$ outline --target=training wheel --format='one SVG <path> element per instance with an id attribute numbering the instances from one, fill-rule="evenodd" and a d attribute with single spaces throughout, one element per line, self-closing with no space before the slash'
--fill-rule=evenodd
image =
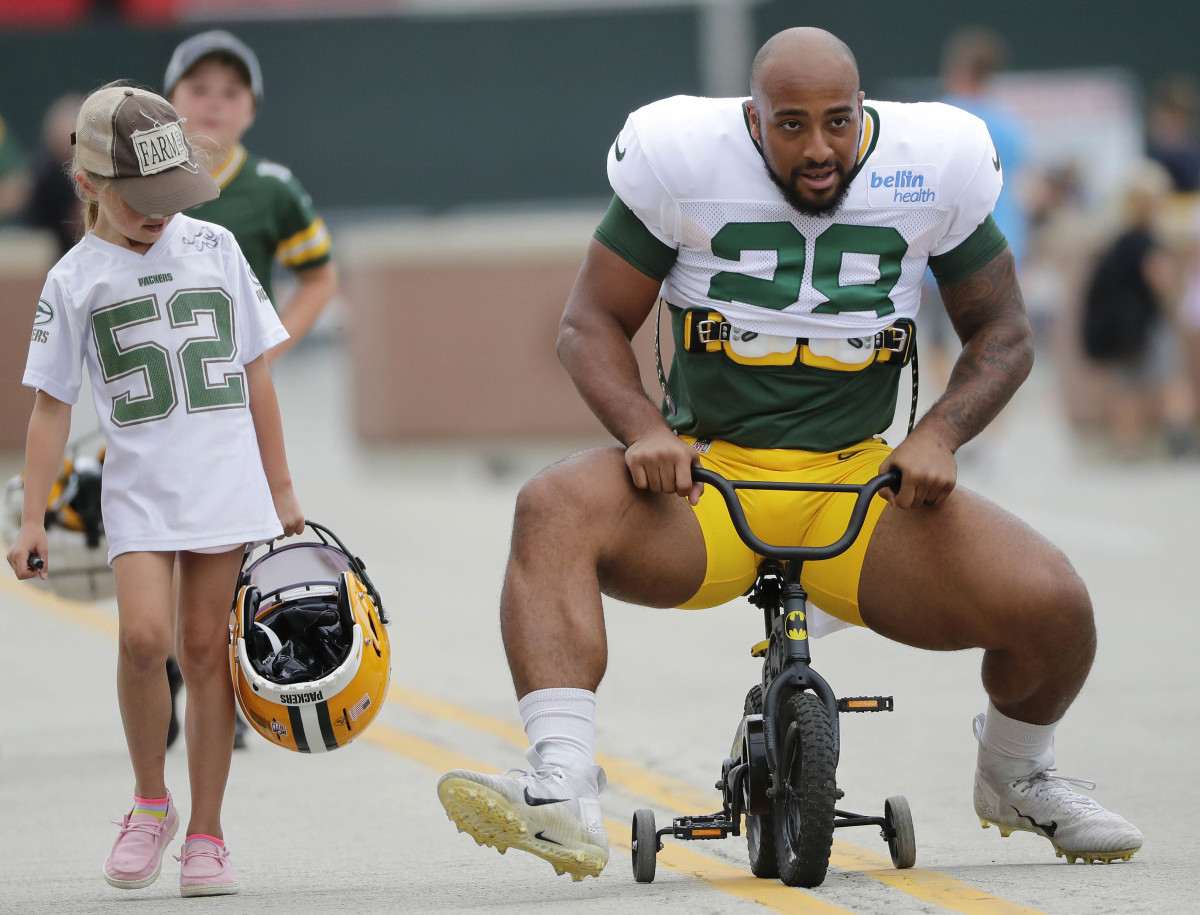
<path id="1" fill-rule="evenodd" d="M 916 841 L 910 806 L 906 798 L 900 795 L 890 797 L 885 801 L 884 816 L 889 826 L 892 835 L 887 840 L 892 861 L 896 869 L 907 869 L 913 867 L 916 861 Z"/>
<path id="2" fill-rule="evenodd" d="M 654 881 L 656 866 L 656 855 L 658 848 L 658 840 L 654 812 L 648 809 L 639 809 L 634 812 L 632 824 L 632 863 L 635 880 L 640 883 L 649 883 Z"/>

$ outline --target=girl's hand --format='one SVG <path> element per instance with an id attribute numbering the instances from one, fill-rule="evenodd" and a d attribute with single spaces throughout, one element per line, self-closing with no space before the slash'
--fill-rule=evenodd
<path id="1" fill-rule="evenodd" d="M 8 561 L 19 581 L 38 577 L 46 581 L 48 570 L 48 545 L 44 527 L 35 525 L 22 525 L 19 533 L 7 556 Z M 39 568 L 35 568 L 30 564 L 36 556 L 43 561 Z"/>
<path id="2" fill-rule="evenodd" d="M 278 517 L 284 529 L 284 537 L 302 533 L 305 527 L 305 518 L 293 489 L 289 486 L 273 494 L 274 506 Z"/>

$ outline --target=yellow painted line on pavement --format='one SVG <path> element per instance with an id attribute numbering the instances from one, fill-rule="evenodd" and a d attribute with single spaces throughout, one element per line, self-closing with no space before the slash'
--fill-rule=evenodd
<path id="1" fill-rule="evenodd" d="M 9 577 L 0 570 L 0 590 L 11 596 L 28 602 L 68 620 L 100 632 L 116 637 L 119 630 L 116 614 L 103 611 L 92 603 L 67 600 L 31 582 L 22 582 Z"/>
<path id="2" fill-rule="evenodd" d="M 721 891 L 782 913 L 840 913 L 853 912 L 808 895 L 801 889 L 786 886 L 778 881 L 758 878 L 743 870 L 711 857 L 693 851 L 677 843 L 664 843 L 663 850 L 656 855 L 659 865 L 694 876 Z M 608 833 L 621 835 L 629 831 L 628 825 L 606 820 Z M 631 854 L 631 843 L 625 842 L 621 849 Z"/>
<path id="3" fill-rule="evenodd" d="M 754 902 L 786 915 L 831 915 L 847 911 L 783 886 L 751 877 L 744 872 L 704 855 L 674 846 L 667 846 L 658 856 L 658 865 L 696 878 L 723 893 Z M 418 737 L 404 733 L 376 720 L 360 739 L 417 762 L 438 773 L 460 768 L 494 773 L 496 768 L 465 755 Z M 115 616 L 91 603 L 72 602 L 45 591 L 37 586 L 0 577 L 0 591 L 45 609 L 69 621 L 116 637 L 119 629 Z M 388 698 L 406 704 L 419 702 L 428 713 L 457 721 L 517 743 L 525 741 L 523 731 L 505 722 L 429 697 L 424 697 L 403 688 L 392 686 Z M 611 835 L 623 838 L 629 830 L 625 825 L 609 819 L 605 825 Z M 610 843 L 617 852 L 631 853 L 630 839 L 617 838 Z"/>
<path id="4" fill-rule="evenodd" d="M 659 775 L 626 760 L 597 752 L 597 762 L 605 769 L 608 779 L 642 795 L 654 799 L 667 808 L 708 809 L 714 806 L 713 793 L 700 791 L 688 784 Z M 414 711 L 432 717 L 451 721 L 500 738 L 523 752 L 528 745 L 527 737 L 520 726 L 461 706 L 447 700 L 393 684 L 386 700 L 396 702 Z"/>
<path id="5" fill-rule="evenodd" d="M 721 892 L 758 904 L 777 912 L 798 915 L 832 915 L 849 911 L 773 881 L 759 880 L 732 866 L 673 844 L 664 844 L 664 849 L 656 856 L 659 866 L 693 877 Z M 495 768 L 458 752 L 397 730 L 376 719 L 359 739 L 415 761 L 440 773 L 455 769 L 464 769 L 492 773 Z M 610 839 L 610 867 L 618 864 L 612 858 L 631 855 L 631 838 L 629 825 L 607 818 L 605 823 Z"/>
<path id="6" fill-rule="evenodd" d="M 495 768 L 452 750 L 392 728 L 376 719 L 371 727 L 357 738 L 413 760 L 432 769 L 440 774 L 453 769 L 466 769 L 488 773 L 497 773 Z"/>
<path id="7" fill-rule="evenodd" d="M 920 899 L 964 915 L 1042 915 L 1039 911 L 1004 900 L 938 872 L 922 868 L 895 871 L 889 859 L 845 842 L 834 841 L 830 864 L 842 870 L 857 872 Z M 674 843 L 666 843 L 657 860 L 665 867 L 695 876 L 718 890 L 785 912 L 844 912 L 798 890 L 751 876 L 744 871 Z M 614 782 L 666 809 L 712 808 L 713 795 L 655 773 L 627 760 L 597 753 L 597 760 Z M 523 730 L 509 722 L 394 684 L 387 699 L 429 716 L 450 721 L 502 738 L 523 752 L 528 742 Z M 115 615 L 91 603 L 70 601 L 33 585 L 0 575 L 0 591 L 75 623 L 116 638 L 119 628 Z M 496 769 L 451 750 L 394 729 L 377 720 L 361 738 L 441 772 L 457 767 L 493 773 Z M 624 836 L 627 828 L 614 822 L 608 826 L 611 835 Z M 613 845 L 629 851 L 629 844 L 618 839 Z M 787 908 L 790 899 L 806 908 Z"/>
<path id="8" fill-rule="evenodd" d="M 900 870 L 894 868 L 890 858 L 835 841 L 829 864 L 843 870 L 856 872 L 930 903 L 954 911 L 982 915 L 1043 915 L 1038 910 L 992 896 L 939 872 L 923 868 Z"/>
<path id="9" fill-rule="evenodd" d="M 1042 915 L 1038 911 L 994 896 L 939 872 L 923 868 L 895 870 L 890 859 L 849 843 L 834 841 L 830 864 L 844 871 L 860 873 L 912 896 L 965 915 Z M 597 762 L 604 767 L 612 782 L 667 809 L 709 809 L 715 807 L 713 795 L 663 777 L 627 760 L 598 755 Z M 407 688 L 392 687 L 387 700 L 398 702 L 416 712 L 451 721 L 499 736 L 523 752 L 529 742 L 522 729 L 512 724 L 457 705 L 444 699 L 423 694 Z M 682 850 L 677 844 L 665 842 L 659 860 L 670 850 Z M 687 852 L 706 861 L 717 860 L 692 852 Z M 746 877 L 758 884 L 770 884 L 755 877 Z M 744 871 L 730 867 L 731 871 L 746 876 Z M 798 891 L 778 885 L 786 892 L 794 893 Z"/>

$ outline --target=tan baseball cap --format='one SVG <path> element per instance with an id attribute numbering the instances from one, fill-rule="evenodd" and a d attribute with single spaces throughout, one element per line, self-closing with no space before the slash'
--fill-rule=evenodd
<path id="1" fill-rule="evenodd" d="M 77 119 L 74 139 L 78 165 L 85 170 L 107 178 L 119 196 L 132 208 L 143 215 L 171 215 L 217 197 L 220 190 L 205 168 L 196 162 L 176 111 L 165 99 L 149 91 L 129 86 L 106 86 L 86 97 Z"/>

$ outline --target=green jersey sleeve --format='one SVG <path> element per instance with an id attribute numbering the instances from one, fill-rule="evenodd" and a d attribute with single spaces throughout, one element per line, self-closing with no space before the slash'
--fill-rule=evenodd
<path id="1" fill-rule="evenodd" d="M 644 274 L 656 280 L 663 280 L 678 256 L 678 251 L 662 242 L 650 232 L 637 216 L 618 196 L 614 195 L 607 211 L 594 233 L 595 238 Z"/>
<path id="2" fill-rule="evenodd" d="M 259 166 L 259 170 L 278 168 L 279 187 L 275 196 L 275 222 L 280 236 L 273 255 L 278 262 L 293 270 L 303 270 L 322 265 L 331 259 L 332 247 L 330 234 L 323 220 L 313 208 L 311 198 L 289 169 L 264 161 Z"/>

